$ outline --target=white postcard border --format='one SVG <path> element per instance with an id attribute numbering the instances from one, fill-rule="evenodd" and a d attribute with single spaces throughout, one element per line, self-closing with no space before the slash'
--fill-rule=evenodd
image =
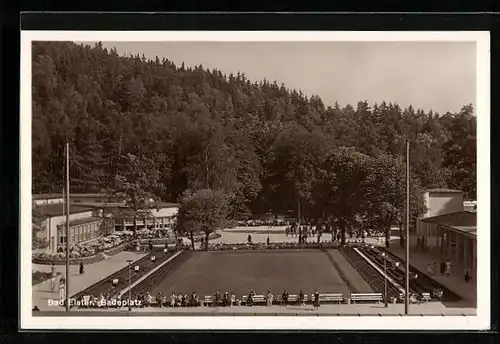
<path id="1" fill-rule="evenodd" d="M 205 329 L 298 329 L 365 330 L 388 329 L 392 330 L 425 329 L 445 330 L 488 329 L 490 325 L 490 139 L 490 34 L 486 31 L 408 31 L 404 32 L 360 31 L 219 31 L 130 31 L 126 32 L 98 31 L 21 31 L 20 137 L 20 274 L 20 329 Z M 365 42 L 369 41 L 390 42 L 467 41 L 476 42 L 476 112 L 478 120 L 477 133 L 477 191 L 478 213 L 477 270 L 477 316 L 435 316 L 381 317 L 367 316 L 355 317 L 328 316 L 272 317 L 213 316 L 205 317 L 149 317 L 145 316 L 117 317 L 106 316 L 78 317 L 33 317 L 32 311 L 31 266 L 32 171 L 31 152 L 31 110 L 31 41 L 185 41 L 240 42 L 275 41 L 302 42 L 306 41 L 323 42 Z"/>

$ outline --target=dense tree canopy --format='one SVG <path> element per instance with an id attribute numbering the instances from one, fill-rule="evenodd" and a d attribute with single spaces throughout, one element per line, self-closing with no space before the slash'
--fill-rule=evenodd
<path id="1" fill-rule="evenodd" d="M 205 234 L 205 248 L 208 250 L 209 235 L 217 229 L 221 229 L 226 225 L 226 221 L 228 206 L 228 196 L 224 191 L 220 190 L 203 189 L 194 191 L 188 189 L 182 196 L 180 201 L 181 205 L 178 215 L 178 220 L 176 226 L 176 231 L 180 234 L 187 235 L 191 240 L 192 247 L 194 250 L 194 235 L 200 231 Z"/>
<path id="2" fill-rule="evenodd" d="M 407 139 L 411 146 L 411 171 L 415 189 L 434 187 L 450 187 L 463 190 L 467 198 L 474 199 L 476 191 L 476 119 L 471 105 L 467 105 L 458 113 L 439 114 L 410 107 L 404 109 L 393 103 L 368 104 L 365 100 L 343 108 L 337 103 L 327 107 L 317 95 L 310 96 L 266 80 L 255 82 L 248 80 L 243 73 L 224 75 L 220 70 L 208 70 L 201 65 L 193 68 L 177 66 L 166 58 L 151 60 L 138 56 L 123 57 L 97 43 L 94 47 L 65 42 L 33 42 L 33 192 L 61 192 L 63 183 L 64 143 L 70 141 L 72 155 L 71 172 L 73 192 L 106 192 L 117 180 L 124 186 L 121 158 L 130 154 L 152 162 L 155 185 L 149 192 L 166 201 L 177 201 L 186 190 L 223 190 L 229 196 L 229 215 L 233 218 L 249 212 L 301 213 L 301 217 L 323 218 L 347 226 L 363 217 L 363 210 L 377 208 L 380 214 L 378 221 L 385 223 L 401 215 L 401 178 L 399 170 L 403 168 Z M 366 208 L 356 203 L 372 191 L 373 178 L 378 178 L 377 193 L 388 196 Z"/>

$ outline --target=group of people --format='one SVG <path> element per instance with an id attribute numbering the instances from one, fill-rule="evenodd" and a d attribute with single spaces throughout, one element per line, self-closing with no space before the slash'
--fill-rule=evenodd
<path id="1" fill-rule="evenodd" d="M 451 261 L 449 260 L 445 260 L 447 261 L 442 261 L 439 266 L 439 272 L 437 267 L 437 263 L 435 260 L 431 265 L 430 262 L 427 266 L 427 271 L 429 275 L 433 276 L 437 274 L 438 272 L 442 275 L 449 276 L 451 273 Z"/>
<path id="2" fill-rule="evenodd" d="M 174 293 L 173 291 L 169 298 L 161 292 L 156 293 L 158 294 L 154 297 L 148 292 L 145 297 L 141 296 L 138 298 L 143 299 L 146 305 L 151 305 L 155 300 L 157 306 L 162 307 L 196 307 L 201 305 L 199 297 L 194 290 L 188 297 L 188 293 Z"/>
<path id="3" fill-rule="evenodd" d="M 281 296 L 280 304 L 286 307 L 289 303 L 289 292 L 285 289 Z M 319 309 L 320 303 L 319 291 L 317 288 L 314 294 L 313 293 L 313 298 L 312 302 L 315 309 Z M 306 295 L 302 289 L 298 292 L 298 298 L 296 302 L 299 305 L 303 306 L 306 302 Z M 265 296 L 265 300 L 268 307 L 272 306 L 275 300 L 273 295 L 269 289 Z M 251 290 L 247 297 L 246 306 L 250 307 L 254 305 L 255 291 Z"/>
<path id="4" fill-rule="evenodd" d="M 450 260 L 445 260 L 447 261 L 442 261 L 439 266 L 439 273 L 443 276 L 450 276 L 451 274 L 451 270 L 452 264 Z M 427 267 L 427 271 L 429 275 L 436 275 L 437 273 L 437 264 L 435 260 L 432 264 L 428 264 Z M 469 268 L 465 268 L 464 271 L 464 281 L 468 283 L 471 279 L 470 271 Z"/>
<path id="5" fill-rule="evenodd" d="M 202 306 L 221 307 L 229 307 L 237 305 L 240 306 L 242 301 L 237 299 L 234 293 L 216 291 L 208 304 L 205 299 L 200 299 L 194 290 L 189 296 L 187 293 L 173 293 L 169 296 L 165 295 L 159 291 L 155 297 L 150 293 L 141 294 L 137 296 L 137 300 L 140 300 L 140 307 L 147 307 L 151 306 L 164 307 L 197 307 Z M 270 307 L 278 301 L 280 305 L 286 306 L 291 304 L 288 291 L 284 290 L 280 300 L 276 300 L 274 295 L 269 290 L 264 296 L 266 305 Z M 96 307 L 106 307 L 107 302 L 102 302 L 111 300 L 110 294 L 105 295 L 101 293 L 98 298 L 92 295 L 87 295 L 88 300 L 95 300 L 91 303 Z M 255 305 L 255 298 L 256 294 L 254 290 L 251 290 L 246 299 L 242 299 L 245 305 L 251 307 Z M 294 303 L 298 305 L 305 305 L 307 300 L 305 292 L 300 290 Z M 316 310 L 320 307 L 319 289 L 313 295 L 312 304 Z M 127 299 L 128 294 L 122 294 L 122 300 Z M 86 297 L 82 295 L 82 301 Z M 83 301 L 80 305 L 86 305 Z"/>

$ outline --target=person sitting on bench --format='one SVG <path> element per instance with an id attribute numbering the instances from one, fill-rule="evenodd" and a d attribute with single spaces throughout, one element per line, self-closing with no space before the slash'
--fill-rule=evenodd
<path id="1" fill-rule="evenodd" d="M 161 307 L 163 306 L 163 296 L 161 292 L 158 292 L 156 297 L 156 301 L 158 306 Z"/>
<path id="2" fill-rule="evenodd" d="M 176 307 L 181 307 L 182 305 L 182 293 L 180 293 L 177 295 L 176 302 Z"/>
<path id="3" fill-rule="evenodd" d="M 197 305 L 197 296 L 195 292 L 196 291 L 193 291 L 190 297 L 189 304 L 190 307 L 196 307 Z"/>
<path id="4" fill-rule="evenodd" d="M 170 297 L 170 305 L 171 307 L 175 307 L 176 305 L 176 301 L 177 297 L 175 293 L 173 291 Z"/>
<path id="5" fill-rule="evenodd" d="M 228 307 L 230 304 L 230 300 L 229 293 L 227 292 L 225 292 L 223 296 L 223 305 L 224 307 Z"/>

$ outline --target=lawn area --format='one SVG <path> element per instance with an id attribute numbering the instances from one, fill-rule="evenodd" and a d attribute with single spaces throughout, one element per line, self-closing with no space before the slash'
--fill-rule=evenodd
<path id="1" fill-rule="evenodd" d="M 51 272 L 35 271 L 33 271 L 32 274 L 32 285 L 35 285 L 43 282 L 51 278 L 52 276 Z M 60 275 L 59 271 L 56 275 Z"/>
<path id="2" fill-rule="evenodd" d="M 301 288 L 307 293 L 312 293 L 317 288 L 323 293 L 339 293 L 348 294 L 350 291 L 326 253 L 318 250 L 281 250 L 279 251 L 247 252 L 195 252 L 191 258 L 178 269 L 167 277 L 152 290 L 153 296 L 160 291 L 165 295 L 169 295 L 173 292 L 177 293 L 181 292 L 190 294 L 194 290 L 199 296 L 212 295 L 218 290 L 222 293 L 226 291 L 234 293 L 238 296 L 245 295 L 253 288 L 257 294 L 264 294 L 269 290 L 273 293 L 282 293 L 285 288 L 291 293 L 298 293 Z"/>

